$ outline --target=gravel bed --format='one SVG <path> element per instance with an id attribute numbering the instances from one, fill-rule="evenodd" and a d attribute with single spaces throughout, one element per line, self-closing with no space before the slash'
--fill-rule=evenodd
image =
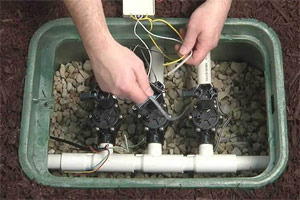
<path id="1" fill-rule="evenodd" d="M 252 155 L 268 155 L 267 131 L 266 124 L 264 79 L 263 72 L 244 63 L 226 62 L 213 63 L 212 70 L 212 81 L 214 86 L 218 91 L 218 96 L 222 110 L 232 116 L 232 120 L 225 129 L 222 136 L 220 144 L 216 153 L 221 154 Z M 81 92 L 87 92 L 92 88 L 95 83 L 90 63 L 88 60 L 83 63 L 74 61 L 66 64 L 61 64 L 60 68 L 56 71 L 54 78 L 53 93 L 55 99 L 54 110 L 51 115 L 50 131 L 50 135 L 68 140 L 84 145 L 89 145 L 96 144 L 97 140 L 97 133 L 85 124 L 89 121 L 88 116 L 93 109 L 93 101 L 80 101 L 77 95 Z M 166 91 L 165 102 L 167 106 L 168 113 L 172 115 L 179 115 L 190 101 L 190 99 L 181 99 L 181 89 L 184 88 L 190 89 L 196 87 L 197 75 L 195 67 L 184 66 L 165 80 Z M 174 122 L 170 124 L 165 133 L 165 140 L 163 146 L 163 153 L 168 154 L 195 154 L 198 150 L 198 144 L 196 134 L 192 127 L 191 121 L 187 119 Z M 129 147 L 137 144 L 144 139 L 143 127 L 139 122 L 134 111 L 132 109 L 133 103 L 128 101 L 119 101 L 121 112 L 124 117 L 121 127 L 117 135 L 116 142 L 116 146 L 125 146 L 124 134 L 126 135 Z M 113 177 L 122 178 L 145 178 L 182 177 L 186 178 L 191 177 L 211 177 L 256 176 L 259 172 L 257 171 L 244 171 L 244 172 L 220 174 L 175 173 L 150 174 L 148 173 L 106 173 L 82 174 L 77 176 L 91 176 L 111 178 Z M 74 152 L 80 152 L 70 145 L 51 140 L 49 142 L 49 153 Z M 145 153 L 146 144 L 144 143 L 136 147 L 129 149 L 129 153 Z M 58 171 L 53 171 L 52 174 L 60 176 L 75 176 L 70 174 L 64 174 Z M 165 68 L 165 73 L 173 69 L 175 66 L 169 66 Z M 121 149 L 115 149 L 115 153 L 128 153 Z M 217 130 L 219 134 L 222 123 Z"/>

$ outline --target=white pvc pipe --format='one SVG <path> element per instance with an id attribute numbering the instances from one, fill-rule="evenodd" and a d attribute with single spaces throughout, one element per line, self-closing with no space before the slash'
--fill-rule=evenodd
<path id="1" fill-rule="evenodd" d="M 200 145 L 199 146 L 199 155 L 208 156 L 212 156 L 214 153 L 213 149 L 213 145 L 211 144 L 202 144 Z"/>
<path id="2" fill-rule="evenodd" d="M 162 144 L 160 143 L 149 143 L 148 146 L 148 154 L 153 156 L 157 156 L 162 155 Z"/>
<path id="3" fill-rule="evenodd" d="M 202 62 L 198 65 L 198 84 L 211 84 L 211 56 L 210 52 L 209 52 Z"/>
<path id="4" fill-rule="evenodd" d="M 213 155 L 209 156 L 199 155 L 190 155 L 186 156 L 180 155 L 162 155 L 156 156 L 141 154 L 136 155 L 132 154 L 111 154 L 107 161 L 99 170 L 105 172 L 130 172 L 139 171 L 152 173 L 175 172 L 182 173 L 187 171 L 204 172 L 235 172 L 239 170 L 265 169 L 267 167 L 269 158 L 268 156 L 247 156 L 225 155 Z M 89 170 L 95 167 L 105 157 L 107 152 L 95 154 L 87 153 L 65 153 L 57 155 L 51 154 L 48 155 L 48 169 L 57 169 L 69 171 L 73 170 L 76 171 Z"/>

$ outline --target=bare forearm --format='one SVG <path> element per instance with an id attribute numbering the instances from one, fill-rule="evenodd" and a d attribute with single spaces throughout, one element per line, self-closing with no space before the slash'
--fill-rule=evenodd
<path id="1" fill-rule="evenodd" d="M 93 56 L 93 52 L 101 52 L 105 49 L 108 42 L 113 40 L 110 34 L 106 24 L 105 17 L 103 11 L 102 4 L 101 0 L 63 0 L 68 9 L 76 26 L 81 37 L 85 47 L 90 57 Z"/>

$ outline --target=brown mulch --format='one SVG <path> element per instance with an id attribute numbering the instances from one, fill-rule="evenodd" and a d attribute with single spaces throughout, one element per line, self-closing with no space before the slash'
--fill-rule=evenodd
<path id="1" fill-rule="evenodd" d="M 146 189 L 88 190 L 53 188 L 40 185 L 26 178 L 19 165 L 17 152 L 20 127 L 23 88 L 26 66 L 27 53 L 29 41 L 35 30 L 47 21 L 69 15 L 64 6 L 60 1 L 1 1 L 0 14 L 1 18 L 0 25 L 1 48 L 0 61 L 0 110 L 1 114 L 0 121 L 0 190 L 0 199 L 40 199 L 44 198 L 57 199 L 92 199 L 96 198 L 107 199 L 147 199 L 151 198 L 158 199 L 197 199 L 201 198 L 234 199 L 300 199 L 300 193 L 300 90 L 300 44 L 299 40 L 300 30 L 300 9 L 299 0 L 234 0 L 229 16 L 241 18 L 252 18 L 262 21 L 275 30 L 279 37 L 282 45 L 284 67 L 289 143 L 289 159 L 287 167 L 282 176 L 274 183 L 262 188 L 254 190 L 214 189 L 166 189 L 150 190 Z M 157 15 L 165 17 L 188 17 L 200 2 L 195 0 L 164 0 L 156 5 Z M 106 16 L 121 16 L 121 1 L 104 1 Z"/>

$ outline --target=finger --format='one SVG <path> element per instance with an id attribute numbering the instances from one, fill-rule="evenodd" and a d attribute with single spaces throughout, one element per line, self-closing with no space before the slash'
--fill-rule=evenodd
<path id="1" fill-rule="evenodd" d="M 148 78 L 145 70 L 143 65 L 139 65 L 135 67 L 134 66 L 134 71 L 136 78 L 136 80 L 140 87 L 147 96 L 153 96 L 153 92 L 150 86 Z"/>
<path id="2" fill-rule="evenodd" d="M 180 44 L 176 44 L 176 45 L 174 45 L 174 49 L 179 54 L 178 52 L 180 48 Z M 179 56 L 180 56 L 180 55 Z"/>
<path id="3" fill-rule="evenodd" d="M 191 58 L 187 60 L 186 64 L 193 65 L 199 65 L 203 60 L 207 54 L 208 54 L 209 50 L 208 48 L 203 48 L 202 47 L 195 49 L 193 52 L 193 54 Z"/>
<path id="4" fill-rule="evenodd" d="M 186 29 L 182 28 L 179 30 L 181 36 L 183 37 L 181 38 L 185 38 L 186 33 Z"/>
<path id="5" fill-rule="evenodd" d="M 189 53 L 193 48 L 196 42 L 198 34 L 199 34 L 197 30 L 192 26 L 189 26 L 187 29 L 184 39 L 184 40 L 179 51 L 179 52 L 181 55 L 185 55 Z"/>
<path id="6" fill-rule="evenodd" d="M 148 97 L 140 87 L 138 83 L 137 82 L 133 82 L 131 85 L 129 90 L 127 91 L 126 96 L 128 98 L 135 102 L 135 103 L 140 104 L 145 102 Z"/>

